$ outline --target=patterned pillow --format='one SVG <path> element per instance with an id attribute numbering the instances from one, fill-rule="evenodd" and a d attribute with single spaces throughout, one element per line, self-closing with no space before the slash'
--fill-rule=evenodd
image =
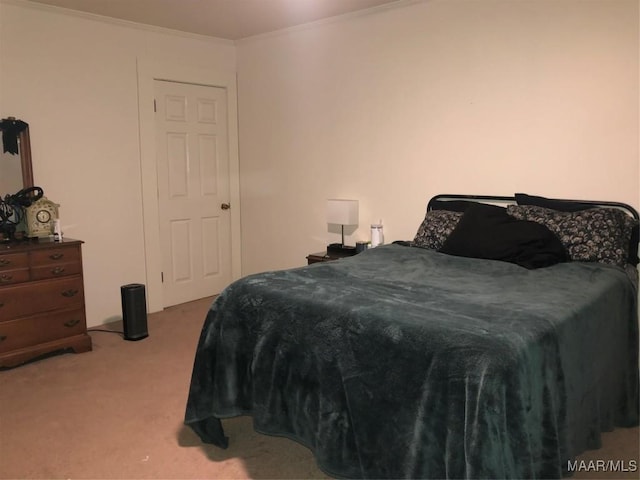
<path id="1" fill-rule="evenodd" d="M 572 260 L 577 261 L 597 262 L 618 265 L 624 267 L 628 261 L 631 233 L 636 221 L 622 211 L 614 208 L 595 208 L 572 212 L 557 211 L 537 206 L 509 205 L 506 212 L 518 219 L 534 221 L 544 225 L 556 234 L 568 251 Z"/>
<path id="2" fill-rule="evenodd" d="M 413 242 L 413 246 L 432 249 L 439 250 L 457 225 L 463 213 L 444 210 L 432 210 L 427 212 L 424 219 L 417 232 Z"/>

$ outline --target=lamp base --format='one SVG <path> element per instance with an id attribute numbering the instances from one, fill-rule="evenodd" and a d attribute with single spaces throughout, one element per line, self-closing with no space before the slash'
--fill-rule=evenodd
<path id="1" fill-rule="evenodd" d="M 333 243 L 328 245 L 327 246 L 327 253 L 335 253 L 343 255 L 356 255 L 356 250 L 355 246 L 349 246 L 338 243 Z"/>

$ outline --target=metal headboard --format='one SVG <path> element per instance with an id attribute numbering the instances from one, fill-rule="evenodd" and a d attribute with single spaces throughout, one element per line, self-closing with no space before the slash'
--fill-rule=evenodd
<path id="1" fill-rule="evenodd" d="M 433 206 L 436 202 L 456 200 L 479 201 L 483 203 L 507 203 L 516 204 L 515 196 L 502 196 L 480 195 L 450 194 L 438 194 L 430 199 L 426 210 L 433 210 Z M 633 207 L 625 203 L 620 202 L 606 201 L 582 200 L 547 198 L 545 196 L 545 200 L 579 204 L 588 205 L 595 207 L 601 207 L 618 208 L 624 211 L 638 221 L 640 216 L 637 210 Z"/>

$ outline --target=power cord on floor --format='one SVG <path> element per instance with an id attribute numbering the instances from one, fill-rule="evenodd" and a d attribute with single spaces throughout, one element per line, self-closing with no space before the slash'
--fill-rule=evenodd
<path id="1" fill-rule="evenodd" d="M 124 336 L 124 332 L 123 331 L 119 331 L 104 329 L 98 329 L 90 328 L 92 329 L 88 329 L 87 332 L 96 332 L 113 333 L 118 334 L 122 336 Z"/>

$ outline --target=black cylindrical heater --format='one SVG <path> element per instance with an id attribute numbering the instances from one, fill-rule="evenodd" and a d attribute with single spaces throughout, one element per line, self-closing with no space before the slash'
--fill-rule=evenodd
<path id="1" fill-rule="evenodd" d="M 134 341 L 143 339 L 148 336 L 145 288 L 144 284 L 129 284 L 121 286 L 122 311 L 123 317 L 124 339 Z"/>

